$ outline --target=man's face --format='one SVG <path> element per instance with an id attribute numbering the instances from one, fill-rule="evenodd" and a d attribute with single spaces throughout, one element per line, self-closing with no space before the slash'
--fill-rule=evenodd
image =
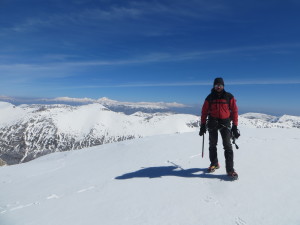
<path id="1" fill-rule="evenodd" d="M 223 91 L 224 87 L 222 84 L 219 83 L 214 86 L 215 91 L 219 92 Z"/>

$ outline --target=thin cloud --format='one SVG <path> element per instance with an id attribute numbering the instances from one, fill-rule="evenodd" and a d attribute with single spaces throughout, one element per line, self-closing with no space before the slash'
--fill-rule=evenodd
<path id="1" fill-rule="evenodd" d="M 62 87 L 65 89 L 84 89 L 105 88 L 131 88 L 152 87 L 180 87 L 201 86 L 212 86 L 212 82 L 210 81 L 196 81 L 194 82 L 187 82 L 165 83 L 130 83 L 118 84 L 96 85 L 88 85 L 76 86 Z M 284 80 L 286 81 L 278 80 L 263 80 L 259 81 L 232 81 L 226 82 L 226 85 L 232 85 L 230 86 L 241 85 L 283 85 L 296 84 L 300 84 L 300 80 Z"/>
<path id="2" fill-rule="evenodd" d="M 104 22 L 116 20 L 121 20 L 131 18 L 137 18 L 144 13 L 139 9 L 123 7 L 112 7 L 107 10 L 105 10 L 98 8 L 89 8 L 85 9 L 80 12 L 62 13 L 50 14 L 46 14 L 42 17 L 34 17 L 26 18 L 21 22 L 13 25 L 9 28 L 2 29 L 2 31 L 25 32 L 34 30 L 39 29 L 45 27 L 51 27 L 64 26 L 77 25 L 75 26 L 89 24 L 93 22 L 98 22 L 98 26 L 100 21 Z"/>
<path id="3" fill-rule="evenodd" d="M 222 2 L 217 2 L 211 3 L 203 0 L 199 1 L 191 1 L 187 3 L 180 1 L 175 1 L 170 4 L 168 2 L 164 2 L 150 1 L 152 2 L 142 1 L 126 2 L 122 5 L 113 5 L 105 9 L 101 6 L 97 6 L 93 8 L 89 7 L 84 8 L 80 11 L 64 12 L 54 14 L 52 13 L 45 13 L 41 16 L 23 18 L 22 21 L 13 25 L 9 28 L 2 29 L 2 31 L 25 32 L 47 27 L 68 26 L 76 25 L 76 27 L 94 23 L 100 26 L 102 22 L 113 21 L 120 21 L 128 19 L 135 19 L 138 23 L 140 18 L 147 18 L 155 21 L 158 16 L 163 16 L 175 20 L 187 18 L 187 19 L 214 20 L 225 13 L 229 14 L 230 10 L 230 7 Z"/>
<path id="4" fill-rule="evenodd" d="M 220 15 L 230 14 L 231 7 L 227 4 L 221 1 L 217 2 L 216 1 L 212 2 L 207 1 L 203 0 L 191 0 L 186 2 L 184 1 L 172 1 L 172 4 L 163 1 L 159 2 L 156 1 L 152 2 L 141 1 L 131 2 L 130 7 L 136 8 L 143 12 L 144 15 L 160 15 L 169 17 L 173 17 L 173 19 L 179 19 L 189 18 L 203 20 L 215 20 Z"/>
<path id="5" fill-rule="evenodd" d="M 45 55 L 44 57 L 40 57 L 40 63 L 4 63 L 0 64 L 0 68 L 1 76 L 5 78 L 16 77 L 24 77 L 25 74 L 27 80 L 39 78 L 46 78 L 78 76 L 82 76 L 80 74 L 74 75 L 74 71 L 78 71 L 78 69 L 85 69 L 85 67 L 121 66 L 157 63 L 172 62 L 179 62 L 191 60 L 199 60 L 222 55 L 234 54 L 248 52 L 248 53 L 260 51 L 264 52 L 285 49 L 290 49 L 295 51 L 295 48 L 300 48 L 300 43 L 291 43 L 287 44 L 268 45 L 258 46 L 249 46 L 232 48 L 222 49 L 216 49 L 204 51 L 199 51 L 175 53 L 166 53 L 162 52 L 146 54 L 125 59 L 113 60 L 90 60 L 70 61 L 77 56 L 59 55 Z M 5 61 L 5 56 L 0 54 L 0 58 Z M 252 84 L 256 84 L 256 82 L 249 82 Z M 9 55 L 10 59 L 9 61 L 13 61 Z M 288 83 L 283 81 L 279 83 Z M 171 84 L 175 86 L 177 84 Z"/>
<path id="6" fill-rule="evenodd" d="M 70 15 L 70 17 L 74 17 L 79 19 L 83 21 L 90 20 L 118 20 L 126 18 L 136 18 L 143 14 L 143 13 L 144 12 L 139 9 L 135 8 L 123 7 L 113 7 L 108 10 L 98 9 L 87 9 L 78 15 Z"/>
<path id="7" fill-rule="evenodd" d="M 141 55 L 127 59 L 111 60 L 92 60 L 70 61 L 69 58 L 76 58 L 76 55 L 47 55 L 41 58 L 47 59 L 40 64 L 8 64 L 0 65 L 0 68 L 18 68 L 22 67 L 22 69 L 27 68 L 43 68 L 52 67 L 84 66 L 95 66 L 118 65 L 143 64 L 144 63 L 161 62 L 182 61 L 203 58 L 208 58 L 212 56 L 224 54 L 238 53 L 242 52 L 254 52 L 263 50 L 265 51 L 269 50 L 271 51 L 290 48 L 288 49 L 298 48 L 300 47 L 300 43 L 289 43 L 287 44 L 284 43 L 280 44 L 269 45 L 255 46 L 249 46 L 239 47 L 220 49 L 216 49 L 201 51 L 197 51 L 176 53 L 162 52 L 152 53 Z M 51 60 L 51 56 L 53 60 L 61 59 L 59 60 L 63 60 L 66 62 L 48 62 Z M 285 50 L 284 54 L 288 53 Z"/>

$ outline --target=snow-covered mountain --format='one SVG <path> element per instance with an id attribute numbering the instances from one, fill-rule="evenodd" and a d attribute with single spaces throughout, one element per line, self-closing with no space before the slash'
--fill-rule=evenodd
<path id="1" fill-rule="evenodd" d="M 300 128 L 300 117 L 296 116 L 284 115 L 280 117 L 273 116 L 259 113 L 247 113 L 241 115 L 239 120 L 240 120 L 239 124 L 243 126 L 261 128 Z"/>
<path id="2" fill-rule="evenodd" d="M 162 135 L 104 145 L 77 151 L 54 153 L 23 164 L 0 168 L 0 223 L 4 225 L 90 225 L 98 224 L 105 225 L 152 225 L 156 224 L 187 225 L 296 225 L 300 224 L 299 206 L 300 200 L 300 178 L 298 169 L 300 137 L 300 129 L 260 129 L 243 127 L 243 134 L 238 141 L 240 149 L 235 150 L 235 168 L 239 174 L 239 180 L 233 182 L 229 181 L 226 175 L 223 150 L 220 143 L 219 148 L 219 160 L 221 167 L 213 174 L 204 173 L 209 164 L 208 149 L 208 135 L 205 135 L 205 156 L 201 157 L 202 138 L 195 132 L 180 134 Z"/>
<path id="3" fill-rule="evenodd" d="M 185 114 L 136 112 L 130 115 L 113 111 L 99 103 L 94 103 L 86 105 L 74 106 L 58 104 L 53 104 L 47 105 L 43 104 L 23 105 L 16 106 L 6 102 L 0 102 L 0 158 L 9 164 L 14 164 L 31 160 L 43 155 L 55 152 L 66 151 L 126 140 L 156 135 L 189 132 L 194 131 L 199 129 L 199 116 Z M 280 118 L 263 114 L 253 113 L 248 113 L 240 116 L 240 130 L 244 127 L 263 128 L 300 128 L 300 118 L 286 115 Z M 112 106 L 114 101 L 107 99 L 102 99 L 103 102 L 111 102 L 106 104 Z M 136 109 L 140 109 L 138 105 Z"/>
<path id="4" fill-rule="evenodd" d="M 25 105 L 15 106 L 9 103 L 0 102 L 0 146 L 1 158 L 9 164 L 13 164 L 28 161 L 43 155 L 59 151 L 65 151 L 84 148 L 123 140 L 155 135 L 194 131 L 198 125 L 198 117 L 191 115 L 176 114 L 166 113 L 156 113 L 152 114 L 139 112 L 129 115 L 122 113 L 113 112 L 104 106 L 98 103 L 87 105 L 78 106 L 60 105 Z"/>

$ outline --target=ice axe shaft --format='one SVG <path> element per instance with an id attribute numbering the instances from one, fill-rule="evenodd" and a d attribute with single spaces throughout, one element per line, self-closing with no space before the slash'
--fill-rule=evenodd
<path id="1" fill-rule="evenodd" d="M 204 142 L 205 138 L 204 140 L 204 135 L 203 133 L 203 137 L 202 148 L 202 159 L 204 156 Z"/>

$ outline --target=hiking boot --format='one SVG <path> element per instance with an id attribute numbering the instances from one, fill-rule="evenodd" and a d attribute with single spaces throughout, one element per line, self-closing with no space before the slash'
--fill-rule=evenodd
<path id="1" fill-rule="evenodd" d="M 215 171 L 215 170 L 220 168 L 220 166 L 218 162 L 217 164 L 213 165 L 210 166 L 207 170 L 208 173 L 211 173 Z"/>
<path id="2" fill-rule="evenodd" d="M 227 175 L 233 179 L 233 180 L 237 180 L 238 178 L 238 174 L 234 171 L 229 171 L 231 172 L 227 172 Z"/>

